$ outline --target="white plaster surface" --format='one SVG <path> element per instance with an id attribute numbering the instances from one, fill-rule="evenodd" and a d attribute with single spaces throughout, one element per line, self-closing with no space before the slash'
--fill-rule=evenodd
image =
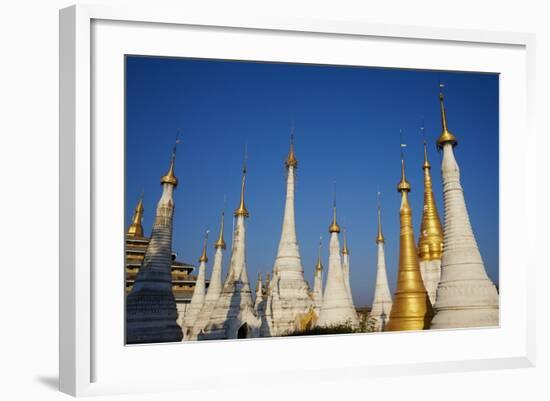
<path id="1" fill-rule="evenodd" d="M 494 326 L 499 324 L 499 298 L 495 287 L 487 275 L 471 226 L 460 181 L 460 173 L 451 144 L 445 144 L 443 149 L 442 172 L 445 220 L 444 231 L 444 248 L 442 258 L 441 279 L 437 291 L 436 301 L 434 306 L 436 314 L 431 323 L 431 329 L 466 327 Z"/>

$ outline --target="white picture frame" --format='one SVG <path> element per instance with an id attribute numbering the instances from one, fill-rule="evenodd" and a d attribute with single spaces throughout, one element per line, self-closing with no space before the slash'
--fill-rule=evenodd
<path id="1" fill-rule="evenodd" d="M 257 382 L 272 380 L 336 380 L 343 377 L 359 380 L 376 376 L 535 366 L 534 277 L 533 245 L 520 235 L 524 225 L 534 227 L 536 214 L 534 200 L 524 194 L 534 189 L 534 147 L 525 145 L 534 142 L 532 119 L 534 95 L 534 35 L 527 34 L 371 24 L 355 21 L 303 20 L 284 18 L 231 18 L 209 15 L 187 14 L 180 9 L 172 10 L 149 8 L 114 8 L 102 5 L 77 5 L 60 11 L 60 390 L 73 395 L 86 395 L 164 390 L 196 390 L 206 384 L 227 387 L 243 385 L 235 378 L 243 374 Z M 122 87 L 119 57 L 112 65 L 109 54 L 119 55 L 130 49 L 132 53 L 180 56 L 191 50 L 194 56 L 225 58 L 262 51 L 250 57 L 261 60 L 327 62 L 313 54 L 301 54 L 300 41 L 324 40 L 328 44 L 337 38 L 339 44 L 330 55 L 335 63 L 362 64 L 361 55 L 350 51 L 355 46 L 371 46 L 375 55 L 377 45 L 396 46 L 405 41 L 407 46 L 430 55 L 425 46 L 437 48 L 439 60 L 410 61 L 379 57 L 374 64 L 387 67 L 478 70 L 504 73 L 500 91 L 501 155 L 501 248 L 501 327 L 494 329 L 472 329 L 416 333 L 385 333 L 377 335 L 327 336 L 316 338 L 254 340 L 124 347 L 122 336 L 113 335 L 112 345 L 108 335 L 97 328 L 120 319 L 120 302 L 108 295 L 100 303 L 94 293 L 100 284 L 107 295 L 124 288 L 122 282 L 105 281 L 106 275 L 93 269 L 106 257 L 121 265 L 120 244 L 99 255 L 94 247 L 94 237 L 103 226 L 100 219 L 117 219 L 119 215 L 101 216 L 105 213 L 98 195 L 105 192 L 100 186 L 107 181 L 95 179 L 106 171 L 118 171 L 107 185 L 119 184 L 123 141 L 111 127 L 119 127 L 122 116 L 101 114 L 106 107 L 115 114 L 123 106 L 118 101 Z M 252 45 L 225 50 L 208 49 L 208 36 L 233 38 L 259 35 L 272 45 L 254 51 Z M 160 367 L 145 378 L 138 375 L 124 376 L 121 366 L 136 366 L 137 360 L 146 365 L 166 361 L 166 372 Z M 204 48 L 184 48 L 158 39 L 180 35 L 197 35 Z M 183 377 L 169 374 L 171 359 L 183 356 L 197 368 Z M 98 99 L 104 93 L 96 80 L 107 79 L 114 91 L 114 106 Z M 259 353 L 273 353 L 269 363 L 247 368 L 247 359 Z M 116 142 L 107 146 L 104 139 L 94 137 L 94 131 L 104 123 Z M 451 341 L 454 347 L 431 356 L 419 351 L 435 344 L 447 344 Z M 296 44 L 295 53 L 277 54 L 278 44 L 290 39 Z M 282 352 L 297 356 L 297 363 L 286 367 L 278 356 Z M 368 347 L 395 350 L 397 355 L 379 355 Z M 478 60 L 452 61 L 462 51 L 467 59 L 474 51 Z M 509 182 L 522 182 L 524 191 L 510 192 Z M 115 305 L 113 314 L 108 316 L 103 312 L 106 301 Z M 149 32 L 138 45 L 131 44 L 144 28 Z M 122 226 L 109 235 L 122 239 Z M 219 358 L 218 366 L 211 366 L 212 358 Z M 520 139 L 513 132 L 523 132 Z M 115 203 L 123 197 L 114 195 Z"/>

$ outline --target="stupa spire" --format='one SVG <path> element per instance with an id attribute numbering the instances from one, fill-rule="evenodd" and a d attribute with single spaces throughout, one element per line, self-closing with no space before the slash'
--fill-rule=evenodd
<path id="1" fill-rule="evenodd" d="M 387 314 L 392 306 L 392 301 L 391 294 L 388 283 L 385 259 L 384 239 L 381 233 L 381 216 L 380 193 L 378 191 L 377 196 L 378 226 L 377 247 L 377 268 L 375 289 L 370 316 L 371 318 L 375 319 L 374 329 L 377 331 L 383 331 L 388 320 Z"/>
<path id="2" fill-rule="evenodd" d="M 144 211 L 143 200 L 143 194 L 142 194 L 135 209 L 132 219 L 132 222 L 128 229 L 127 234 L 128 236 L 137 237 L 143 237 L 144 233 L 142 223 L 143 215 Z"/>
<path id="3" fill-rule="evenodd" d="M 271 315 L 267 317 L 271 336 L 283 335 L 301 328 L 296 323 L 301 321 L 303 316 L 307 314 L 312 305 L 312 301 L 309 295 L 309 286 L 304 277 L 299 245 L 296 232 L 295 213 L 295 189 L 296 171 L 298 163 L 296 158 L 294 138 L 294 127 L 292 124 L 290 136 L 290 149 L 285 162 L 286 170 L 286 192 L 283 219 L 280 239 L 276 257 L 273 267 L 273 279 L 270 284 L 271 288 L 268 297 L 269 311 Z"/>
<path id="4" fill-rule="evenodd" d="M 219 235 L 217 240 L 215 243 L 215 249 L 220 248 L 224 250 L 226 249 L 226 244 L 224 240 L 224 216 L 225 212 L 221 212 L 221 221 Z"/>
<path id="5" fill-rule="evenodd" d="M 438 286 L 436 300 L 434 306 L 436 314 L 431 324 L 431 328 L 445 328 L 495 326 L 499 324 L 499 297 L 494 285 L 487 275 L 471 225 L 466 205 L 460 177 L 460 170 L 455 158 L 453 148 L 456 144 L 456 139 L 448 130 L 442 92 L 440 98 L 442 114 L 442 127 L 443 131 L 437 142 L 438 147 L 443 150 L 442 169 L 444 207 L 445 214 L 444 237 L 444 245 L 441 264 L 441 279 Z"/>
<path id="6" fill-rule="evenodd" d="M 401 179 L 397 186 L 397 190 L 401 193 L 400 222 L 400 241 L 399 264 L 396 290 L 390 315 L 389 323 L 385 327 L 386 331 L 417 330 L 427 329 L 433 316 L 433 311 L 422 280 L 415 244 L 412 222 L 412 211 L 409 204 L 408 194 L 412 189 L 406 178 L 402 144 L 401 157 Z"/>
<path id="7" fill-rule="evenodd" d="M 343 231 L 343 237 L 342 260 L 342 269 L 347 292 L 350 299 L 353 304 L 353 302 L 350 281 L 350 255 L 349 250 L 347 246 L 347 230 L 344 226 Z"/>
<path id="8" fill-rule="evenodd" d="M 376 244 L 385 242 L 382 230 L 381 215 L 380 197 L 381 193 L 377 191 L 377 206 L 378 228 L 376 240 Z"/>
<path id="9" fill-rule="evenodd" d="M 256 315 L 247 272 L 246 253 L 246 230 L 245 219 L 249 214 L 244 205 L 244 188 L 246 172 L 246 151 L 243 167 L 243 176 L 241 187 L 240 205 L 235 211 L 235 224 L 233 234 L 232 250 L 228 273 L 218 300 L 209 318 L 209 322 L 199 336 L 199 339 L 228 339 L 258 337 L 261 321 Z M 221 251 L 221 247 L 217 249 Z"/>
<path id="10" fill-rule="evenodd" d="M 192 333 L 189 337 L 189 339 L 194 340 L 201 334 L 208 323 L 210 317 L 222 290 L 222 275 L 223 253 L 225 249 L 225 242 L 223 241 L 224 219 L 224 212 L 222 212 L 220 231 L 218 239 L 214 245 L 215 251 L 213 266 L 209 285 L 205 297 L 203 306 L 194 324 Z"/>
<path id="11" fill-rule="evenodd" d="M 440 91 L 439 95 L 441 114 L 442 132 L 437 141 L 437 145 L 439 149 L 442 149 L 444 145 L 448 143 L 452 145 L 453 147 L 457 145 L 458 142 L 455 136 L 448 130 L 446 112 L 444 102 L 444 96 L 443 92 L 444 84 L 440 84 Z"/>
<path id="12" fill-rule="evenodd" d="M 336 192 L 335 185 L 334 183 L 333 198 L 333 216 L 331 224 L 329 227 L 329 233 L 340 233 L 340 227 L 337 222 L 337 215 L 336 196 Z"/>
<path id="13" fill-rule="evenodd" d="M 202 252 L 199 258 L 199 267 L 196 282 L 190 304 L 185 314 L 183 322 L 184 340 L 189 340 L 194 337 L 193 329 L 197 319 L 204 304 L 205 298 L 205 276 L 206 264 L 208 260 L 206 252 L 208 236 L 209 231 L 207 230 L 205 234 Z"/>
<path id="14" fill-rule="evenodd" d="M 423 213 L 418 244 L 418 254 L 420 261 L 420 268 L 425 286 L 432 304 L 435 302 L 437 287 L 439 283 L 441 271 L 441 258 L 443 250 L 443 230 L 436 205 L 432 187 L 432 182 L 430 170 L 431 166 L 429 162 L 426 142 L 424 139 L 424 161 L 423 165 L 424 177 L 424 200 Z M 421 129 L 423 134 L 423 127 Z"/>
<path id="15" fill-rule="evenodd" d="M 336 202 L 334 197 L 333 208 L 333 221 L 329 228 L 330 237 L 329 250 L 329 262 L 326 285 L 323 295 L 323 300 L 317 323 L 319 327 L 343 324 L 350 324 L 355 328 L 358 324 L 358 320 L 356 311 L 346 286 L 340 252 L 340 246 L 338 236 L 340 229 L 336 221 Z"/>
<path id="16" fill-rule="evenodd" d="M 245 191 L 246 175 L 247 171 L 246 164 L 248 155 L 247 154 L 247 150 L 245 150 L 245 154 L 244 159 L 242 171 L 242 177 L 240 197 L 240 201 L 239 206 L 235 211 L 234 213 L 235 217 L 242 216 L 246 218 L 249 217 L 249 213 L 245 206 Z"/>
<path id="17" fill-rule="evenodd" d="M 175 174 L 175 160 L 177 140 L 172 153 L 170 167 L 168 173 L 161 178 L 162 188 L 162 194 L 157 205 L 156 215 L 149 243 L 140 270 L 137 275 L 133 287 L 126 300 L 126 338 L 128 344 L 141 343 L 174 342 L 180 341 L 183 335 L 180 326 L 176 323 L 177 317 L 177 311 L 172 289 L 171 267 L 172 263 L 172 238 L 173 216 L 175 204 L 173 196 L 177 181 Z"/>

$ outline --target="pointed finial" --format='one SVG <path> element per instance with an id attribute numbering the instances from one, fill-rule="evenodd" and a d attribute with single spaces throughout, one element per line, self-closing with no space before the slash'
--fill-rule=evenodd
<path id="1" fill-rule="evenodd" d="M 209 231 L 208 229 L 205 234 L 204 242 L 203 247 L 202 253 L 199 259 L 199 263 L 205 262 L 204 263 L 208 262 L 208 258 L 206 253 L 207 243 Z"/>
<path id="2" fill-rule="evenodd" d="M 259 294 L 262 290 L 262 275 L 260 271 L 258 274 L 258 276 L 256 290 L 257 294 Z"/>
<path id="3" fill-rule="evenodd" d="M 345 255 L 349 255 L 349 250 L 347 246 L 347 230 L 344 226 L 343 231 L 343 245 L 342 254 Z M 345 225 L 345 220 L 344 223 Z"/>
<path id="4" fill-rule="evenodd" d="M 404 157 L 404 153 L 403 149 L 408 145 L 401 143 L 401 181 L 398 183 L 397 188 L 398 192 L 410 192 L 411 188 L 410 183 L 406 180 L 405 171 Z"/>
<path id="5" fill-rule="evenodd" d="M 224 240 L 223 234 L 224 230 L 224 211 L 222 211 L 221 216 L 221 222 L 219 234 L 218 238 L 215 244 L 215 249 L 220 248 L 225 250 L 226 248 L 226 244 Z"/>
<path id="6" fill-rule="evenodd" d="M 377 193 L 377 199 L 378 219 L 378 231 L 376 239 L 376 243 L 383 243 L 385 242 L 384 237 L 382 232 L 381 217 L 381 208 L 380 199 L 381 193 L 379 190 Z"/>
<path id="7" fill-rule="evenodd" d="M 245 183 L 247 170 L 246 165 L 247 160 L 248 156 L 247 151 L 247 144 L 245 144 L 245 152 L 243 164 L 241 189 L 240 202 L 239 206 L 235 211 L 234 213 L 235 217 L 241 216 L 245 217 L 245 218 L 249 216 L 249 212 L 247 210 L 245 206 L 244 198 L 245 192 Z"/>
<path id="8" fill-rule="evenodd" d="M 427 151 L 427 142 L 425 136 L 424 128 L 423 126 L 420 128 L 423 141 L 424 157 L 423 170 L 430 169 L 431 169 L 431 166 L 429 162 Z"/>
<path id="9" fill-rule="evenodd" d="M 319 239 L 318 253 L 318 257 L 316 267 L 316 271 L 322 271 L 323 269 L 322 263 L 321 260 L 322 241 L 322 235 Z"/>
<path id="10" fill-rule="evenodd" d="M 457 140 L 455 136 L 448 130 L 447 125 L 446 111 L 445 110 L 443 88 L 446 86 L 442 83 L 439 84 L 440 90 L 439 96 L 440 102 L 441 114 L 442 128 L 442 132 L 437 141 L 437 145 L 438 149 L 442 149 L 446 143 L 450 143 L 453 147 L 457 145 Z"/>
<path id="11" fill-rule="evenodd" d="M 172 152 L 170 165 L 169 170 L 161 179 L 161 184 L 170 184 L 176 186 L 177 186 L 178 182 L 177 178 L 175 175 L 175 164 L 177 145 L 181 142 L 180 137 L 180 132 L 178 131 Z"/>
<path id="12" fill-rule="evenodd" d="M 128 227 L 127 235 L 135 237 L 143 237 L 143 229 L 142 222 L 144 209 L 143 204 L 143 193 L 142 193 L 135 209 L 134 214 L 132 218 L 132 222 L 129 228 Z"/>
<path id="13" fill-rule="evenodd" d="M 329 227 L 329 232 L 332 233 L 338 233 L 340 232 L 340 228 L 338 224 L 337 225 L 336 212 L 336 182 L 334 182 L 333 197 L 333 219 L 331 224 Z"/>
<path id="14" fill-rule="evenodd" d="M 295 133 L 294 122 L 292 121 L 290 137 L 290 148 L 285 164 L 287 168 L 292 167 L 296 170 L 298 162 L 295 155 L 294 144 L 294 135 Z"/>

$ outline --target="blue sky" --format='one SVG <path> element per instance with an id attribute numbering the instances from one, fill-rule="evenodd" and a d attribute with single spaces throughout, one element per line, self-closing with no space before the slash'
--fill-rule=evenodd
<path id="1" fill-rule="evenodd" d="M 382 221 L 386 244 L 386 260 L 391 291 L 395 289 L 399 243 L 399 193 L 395 190 L 400 174 L 400 128 L 407 146 L 405 153 L 407 176 L 413 188 L 410 197 L 417 240 L 422 211 L 423 191 L 421 125 L 425 127 L 437 205 L 443 221 L 440 165 L 441 157 L 434 144 L 441 131 L 438 94 L 440 82 L 444 82 L 449 129 L 457 136 L 459 143 L 455 150 L 471 220 L 486 268 L 491 278 L 498 284 L 498 188 L 498 74 L 443 72 L 351 67 L 139 57 L 126 57 L 126 223 L 127 227 L 140 194 L 144 190 L 144 230 L 149 235 L 161 190 L 159 179 L 166 172 L 177 131 L 182 130 L 182 143 L 178 146 L 176 168 L 179 184 L 176 190 L 173 247 L 180 259 L 195 264 L 200 255 L 205 230 L 210 229 L 209 257 L 214 255 L 212 245 L 219 228 L 220 213 L 227 197 L 225 239 L 230 243 L 233 211 L 238 205 L 245 142 L 248 148 L 248 166 L 246 204 L 250 214 L 247 224 L 247 256 L 249 279 L 255 283 L 258 272 L 271 272 L 279 241 L 284 205 L 286 173 L 284 163 L 288 150 L 291 121 L 294 121 L 296 154 L 299 161 L 296 192 L 296 225 L 305 274 L 311 286 L 319 237 L 323 237 L 323 265 L 328 266 L 328 227 L 331 219 L 332 187 L 336 180 L 339 223 L 348 229 L 348 243 L 351 253 L 351 285 L 356 306 L 370 305 L 374 287 L 376 264 L 376 191 L 382 192 Z M 231 255 L 226 252 L 224 275 Z M 206 274 L 211 272 L 212 257 Z"/>

